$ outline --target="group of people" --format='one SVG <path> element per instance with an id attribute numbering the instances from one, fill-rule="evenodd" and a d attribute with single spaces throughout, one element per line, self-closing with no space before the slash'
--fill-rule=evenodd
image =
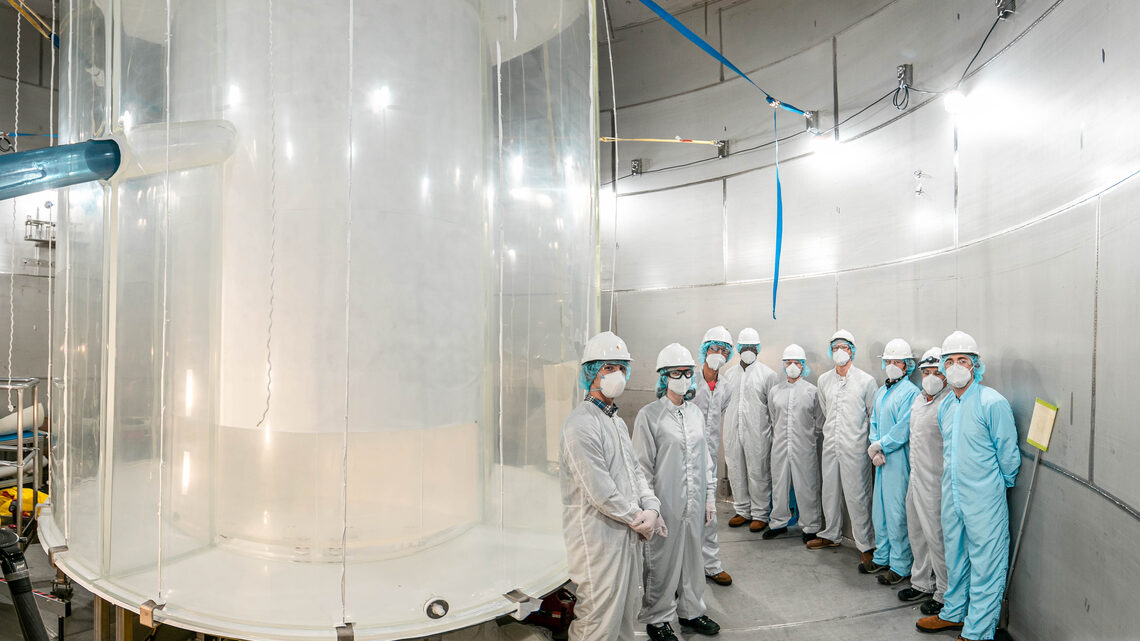
<path id="1" fill-rule="evenodd" d="M 729 330 L 719 326 L 706 331 L 697 358 L 680 343 L 668 344 L 656 357 L 656 399 L 638 412 L 631 435 L 614 402 L 624 392 L 632 361 L 625 342 L 610 331 L 595 335 L 584 348 L 578 381 L 586 396 L 564 422 L 560 443 L 564 533 L 571 579 L 577 584 L 576 618 L 570 628 L 571 639 L 631 639 L 636 617 L 653 641 L 677 639 L 669 623 L 676 617 L 682 627 L 703 635 L 717 635 L 720 626 L 707 616 L 703 596 L 706 578 L 726 587 L 733 581 L 720 562 L 715 503 L 717 462 L 723 427 L 724 455 L 735 513 L 727 525 L 748 528 L 766 540 L 785 536 L 797 517 L 807 549 L 818 550 L 839 546 L 847 507 L 853 541 L 861 555 L 857 570 L 888 586 L 911 582 L 897 593 L 901 601 L 923 601 L 916 627 L 921 632 L 959 631 L 963 640 L 994 639 L 1008 568 L 1009 533 L 1006 489 L 1014 485 L 1021 461 L 1011 406 L 1001 394 L 981 383 L 985 367 L 974 338 L 958 330 L 918 358 L 901 337 L 888 342 L 881 357 L 884 385 L 852 363 L 857 349 L 854 335 L 841 329 L 832 336 L 827 349 L 833 364 L 812 385 L 805 350 L 795 343 L 784 348 L 780 373 L 758 361 L 761 337 L 752 327 L 741 330 L 734 344 Z M 735 352 L 740 360 L 725 368 Z M 917 368 L 920 386 L 911 380 Z"/>

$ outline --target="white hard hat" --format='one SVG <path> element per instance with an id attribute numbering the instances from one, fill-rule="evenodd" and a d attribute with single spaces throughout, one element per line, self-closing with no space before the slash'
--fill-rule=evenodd
<path id="1" fill-rule="evenodd" d="M 924 353 L 922 358 L 918 365 L 920 368 L 929 367 L 936 367 L 939 365 L 941 358 L 941 349 L 937 346 L 931 348 Z"/>
<path id="2" fill-rule="evenodd" d="M 741 330 L 738 335 L 737 342 L 738 345 L 760 345 L 760 338 L 758 332 L 753 328 L 748 327 Z"/>
<path id="3" fill-rule="evenodd" d="M 732 337 L 729 331 L 723 326 L 717 326 L 708 330 L 705 334 L 702 343 L 712 341 L 722 342 L 731 345 L 732 343 Z"/>
<path id="4" fill-rule="evenodd" d="M 972 336 L 961 331 L 956 330 L 945 339 L 940 350 L 942 355 L 959 354 L 964 354 L 980 356 L 976 342 Z"/>
<path id="5" fill-rule="evenodd" d="M 613 333 L 608 331 L 597 334 L 588 340 L 580 362 L 582 364 L 593 361 L 628 361 L 632 360 L 625 342 Z"/>
<path id="6" fill-rule="evenodd" d="M 791 344 L 786 347 L 782 356 L 782 360 L 806 360 L 806 354 L 803 348 L 797 344 Z"/>
<path id="7" fill-rule="evenodd" d="M 852 345 L 855 345 L 855 341 L 854 337 L 851 333 L 846 330 L 840 329 L 833 334 L 828 344 L 838 339 L 842 339 L 848 342 Z"/>
<path id="8" fill-rule="evenodd" d="M 672 343 L 661 350 L 657 358 L 656 369 L 675 367 L 695 367 L 696 363 L 689 349 L 678 343 Z"/>
<path id="9" fill-rule="evenodd" d="M 900 338 L 896 338 L 888 342 L 881 357 L 883 360 L 905 360 L 914 358 L 913 352 L 908 342 Z"/>

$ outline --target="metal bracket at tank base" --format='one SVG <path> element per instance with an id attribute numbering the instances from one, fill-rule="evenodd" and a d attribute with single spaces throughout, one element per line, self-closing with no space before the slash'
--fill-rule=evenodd
<path id="1" fill-rule="evenodd" d="M 521 621 L 540 608 L 541 601 L 535 599 L 518 589 L 514 589 L 503 596 L 516 605 L 515 611 L 509 614 L 515 619 Z"/>
<path id="2" fill-rule="evenodd" d="M 425 614 L 432 619 L 442 619 L 448 612 L 450 607 L 447 601 L 441 598 L 433 597 L 425 604 Z"/>
<path id="3" fill-rule="evenodd" d="M 336 627 L 337 641 L 354 641 L 354 635 L 353 624 L 352 622 Z"/>
<path id="4" fill-rule="evenodd" d="M 58 569 L 58 567 L 55 560 L 56 554 L 68 551 L 68 546 L 64 545 L 62 546 L 55 546 L 48 549 L 49 563 L 52 568 Z"/>
<path id="5" fill-rule="evenodd" d="M 139 614 L 139 620 L 142 625 L 153 629 L 156 627 L 154 619 L 154 611 L 162 609 L 165 604 L 158 604 L 153 600 L 149 600 L 140 605 Z"/>

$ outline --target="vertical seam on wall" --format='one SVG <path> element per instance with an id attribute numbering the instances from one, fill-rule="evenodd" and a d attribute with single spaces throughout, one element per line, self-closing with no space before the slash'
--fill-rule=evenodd
<path id="1" fill-rule="evenodd" d="M 837 59 L 837 37 L 832 36 L 832 60 L 833 82 L 833 138 L 837 143 L 839 138 L 839 105 L 838 82 Z"/>
<path id="2" fill-rule="evenodd" d="M 722 250 L 723 284 L 728 284 L 728 223 L 727 200 L 727 178 L 722 179 Z"/>
<path id="3" fill-rule="evenodd" d="M 723 8 L 718 7 L 717 11 L 718 17 L 718 29 L 719 49 L 722 56 L 725 55 L 724 47 L 723 28 Z M 725 82 L 724 64 L 723 62 L 719 62 L 719 78 L 721 82 Z M 707 19 L 707 5 L 706 3 L 706 21 Z"/>
<path id="4" fill-rule="evenodd" d="M 959 157 L 958 124 L 955 118 L 953 130 L 953 244 L 955 252 L 955 274 L 954 278 L 955 286 L 955 329 L 959 324 L 960 294 L 960 284 L 961 278 L 960 274 L 959 247 L 959 227 L 960 223 L 959 216 Z"/>
<path id="5" fill-rule="evenodd" d="M 1101 208 L 1103 196 L 1097 197 L 1094 228 L 1094 254 L 1095 258 L 1094 269 L 1094 286 L 1092 352 L 1092 368 L 1090 382 L 1090 410 L 1088 468 L 1088 478 L 1090 483 L 1094 483 L 1095 423 L 1096 396 L 1097 351 L 1099 316 L 1099 280 L 1101 225 Z"/>

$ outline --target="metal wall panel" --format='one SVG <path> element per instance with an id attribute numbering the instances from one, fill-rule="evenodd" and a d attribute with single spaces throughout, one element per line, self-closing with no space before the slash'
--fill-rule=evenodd
<path id="1" fill-rule="evenodd" d="M 780 164 L 784 211 L 784 235 L 781 274 L 787 276 L 873 265 L 953 246 L 953 177 L 952 132 L 944 110 L 926 109 L 905 120 L 902 126 L 886 128 L 823 154 L 808 156 Z M 767 168 L 728 180 L 729 281 L 772 277 L 775 221 L 775 168 Z M 911 143 L 920 135 L 924 144 Z"/>
<path id="2" fill-rule="evenodd" d="M 1140 257 L 1135 249 L 1140 245 L 1140 219 L 1135 215 L 1140 198 L 1140 180 L 1134 179 L 1126 185 L 1103 196 L 1101 200 L 1096 350 L 1096 390 L 1094 448 L 1092 465 L 1094 481 L 1135 507 L 1140 507 L 1140 476 L 1137 472 L 1135 454 L 1140 451 L 1140 432 L 1137 427 L 1134 377 L 1129 373 L 1135 368 L 1137 321 L 1140 316 L 1140 300 L 1137 296 L 1137 275 L 1140 271 Z"/>
<path id="3" fill-rule="evenodd" d="M 883 376 L 880 356 L 888 340 L 899 337 L 908 341 L 917 357 L 931 347 L 937 345 L 954 329 L 952 319 L 947 319 L 947 311 L 953 309 L 956 290 L 956 260 L 953 255 L 943 254 L 929 259 L 873 269 L 842 273 L 838 277 L 838 325 L 854 334 L 857 345 L 855 360 L 857 366 L 867 371 L 881 381 Z"/>
<path id="4" fill-rule="evenodd" d="M 1135 607 L 1135 577 L 1140 576 L 1140 557 L 1126 541 L 1133 541 L 1139 524 L 1135 518 L 1082 485 L 1044 467 L 1038 473 L 1037 486 L 1025 528 L 1025 533 L 1009 596 L 1011 604 L 1010 634 L 1017 640 L 1135 639 L 1140 625 L 1140 609 Z M 1032 459 L 1023 458 L 1018 487 L 1010 493 L 1011 523 L 1015 531 L 1019 521 L 1032 468 Z"/>
<path id="5" fill-rule="evenodd" d="M 621 198 L 618 204 L 617 242 L 618 248 L 616 282 L 618 289 L 678 286 L 724 282 L 722 183 L 716 182 L 663 192 Z"/>
<path id="6" fill-rule="evenodd" d="M 619 107 L 673 95 L 701 86 L 712 84 L 720 81 L 720 63 L 700 50 L 662 20 L 656 20 L 642 25 L 616 30 L 613 41 L 614 75 L 617 83 Z M 706 11 L 698 10 L 675 15 L 680 21 L 714 46 L 718 45 L 720 38 L 715 12 L 706 21 Z M 604 47 L 599 53 L 599 63 L 603 68 L 609 66 Z M 599 32 L 599 42 L 605 43 L 605 32 Z M 607 94 L 601 104 L 608 107 L 610 99 Z M 661 51 L 671 51 L 669 56 L 660 55 Z M 608 75 L 604 71 L 600 77 Z"/>
<path id="7" fill-rule="evenodd" d="M 1140 48 L 1136 44 L 1136 34 L 1140 29 L 1140 14 L 1134 4 L 1110 4 L 1094 0 L 1068 0 L 979 77 L 963 86 L 969 96 L 966 112 L 960 116 L 961 184 L 961 240 L 965 241 L 999 231 L 1111 184 L 1140 169 L 1140 147 L 1121 142 L 1140 138 L 1140 121 L 1132 117 L 1106 118 L 1106 114 L 1131 114 L 1140 110 L 1140 94 L 1129 80 L 1140 65 Z"/>
<path id="8" fill-rule="evenodd" d="M 1060 406 L 1047 459 L 1087 479 L 1092 368 L 1094 291 L 1095 285 L 1095 203 L 1088 203 L 1035 225 L 961 250 L 959 257 L 960 279 L 956 326 L 976 338 L 986 366 L 985 383 L 997 389 L 1011 402 L 1021 435 L 1026 434 L 1036 397 Z"/>

